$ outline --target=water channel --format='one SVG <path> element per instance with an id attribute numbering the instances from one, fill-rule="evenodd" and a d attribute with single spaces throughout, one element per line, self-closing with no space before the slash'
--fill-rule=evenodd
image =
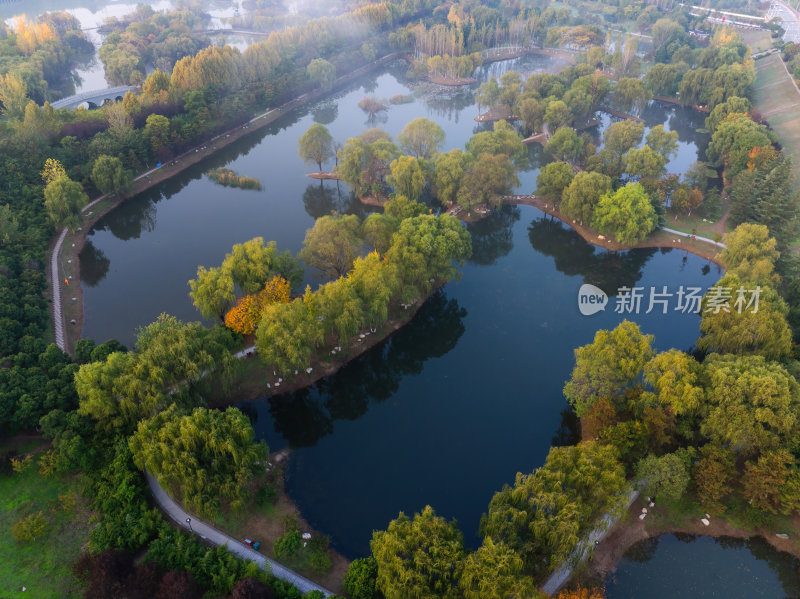
<path id="1" fill-rule="evenodd" d="M 444 517 L 457 519 L 469 545 L 477 545 L 477 524 L 493 493 L 520 471 L 528 472 L 541 464 L 551 444 L 574 443 L 574 426 L 560 390 L 573 364 L 573 348 L 591 341 L 596 329 L 613 327 L 627 316 L 656 337 L 656 347 L 689 349 L 698 338 L 698 317 L 675 310 L 674 297 L 666 315 L 657 306 L 651 313 L 631 315 L 614 312 L 614 291 L 621 286 L 650 288 L 709 287 L 720 277 L 718 267 L 684 251 L 648 249 L 611 253 L 591 245 L 566 226 L 531 207 L 506 207 L 487 219 L 469 225 L 475 252 L 461 278 L 433 296 L 409 325 L 332 376 L 304 391 L 240 404 L 272 451 L 291 446 L 286 488 L 312 526 L 331 537 L 333 546 L 350 558 L 366 554 L 373 529 L 382 529 L 401 510 L 411 513 L 430 503 Z M 81 259 L 81 282 L 84 294 L 84 335 L 100 342 L 112 336 L 130 345 L 137 329 L 165 311 L 187 321 L 200 318 L 189 300 L 187 283 L 199 264 L 217 265 L 232 245 L 258 235 L 296 253 L 313 220 L 334 210 L 364 215 L 370 210 L 351 197 L 346 186 L 306 179 L 309 168 L 296 157 L 297 138 L 314 122 L 324 123 L 339 142 L 377 125 L 394 136 L 411 120 L 422 115 L 439 123 L 447 131 L 446 148 L 462 147 L 470 135 L 486 126 L 475 124 L 474 88 L 457 90 L 410 88 L 403 78 L 404 67 L 398 66 L 367 77 L 326 100 L 298 110 L 226 148 L 161 185 L 126 202 L 99 221 L 89 233 Z M 643 114 L 649 128 L 659 123 L 679 133 L 680 153 L 667 170 L 680 173 L 702 154 L 708 138 L 698 132 L 704 117 L 688 110 L 650 105 Z M 262 180 L 263 192 L 216 187 L 203 172 L 222 165 Z M 576 291 L 589 281 L 613 295 L 607 309 L 590 317 L 579 315 Z M 367 94 L 383 97 L 413 93 L 412 103 L 393 106 L 373 122 L 355 106 Z M 481 69 L 480 79 L 513 67 L 525 73 L 559 68 L 549 59 L 530 57 Z M 520 175 L 519 194 L 533 191 L 538 170 L 546 159 L 537 145 L 529 147 L 529 165 Z M 320 279 L 310 271 L 306 280 L 315 285 Z M 609 124 L 605 117 L 596 134 Z"/>

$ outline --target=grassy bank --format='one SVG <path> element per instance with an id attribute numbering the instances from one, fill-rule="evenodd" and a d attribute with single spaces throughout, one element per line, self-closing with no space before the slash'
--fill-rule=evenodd
<path id="1" fill-rule="evenodd" d="M 20 474 L 0 475 L 0 597 L 7 598 L 49 599 L 56 597 L 82 597 L 82 588 L 72 573 L 72 567 L 87 541 L 91 514 L 88 508 L 88 502 L 81 494 L 82 484 L 76 475 L 43 478 L 38 472 L 38 456 L 35 456 L 27 470 Z M 47 523 L 44 533 L 34 541 L 16 542 L 12 532 L 14 523 L 23 517 L 42 512 Z"/>

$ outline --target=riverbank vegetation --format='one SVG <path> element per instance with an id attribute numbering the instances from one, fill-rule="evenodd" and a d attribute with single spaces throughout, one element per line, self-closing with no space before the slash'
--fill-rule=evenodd
<path id="1" fill-rule="evenodd" d="M 261 190 L 262 186 L 259 180 L 251 177 L 236 174 L 233 170 L 224 167 L 220 167 L 211 170 L 206 173 L 211 180 L 220 185 L 228 187 L 236 187 L 246 189 Z"/>
<path id="2" fill-rule="evenodd" d="M 283 374 L 309 367 L 315 353 L 338 352 L 453 277 L 470 252 L 470 236 L 453 217 L 432 215 L 418 201 L 427 189 L 446 207 L 470 212 L 482 204 L 497 204 L 516 184 L 516 168 L 526 160 L 520 133 L 505 120 L 472 136 L 465 148 L 445 151 L 442 129 L 424 118 L 410 123 L 395 139 L 376 129 L 348 139 L 337 154 L 339 175 L 361 195 L 373 195 L 385 208 L 363 220 L 337 216 L 320 219 L 310 231 L 304 249 L 306 263 L 334 280 L 292 297 L 303 277 L 297 258 L 257 239 L 235 246 L 219 267 L 198 270 L 191 296 L 202 314 L 227 324 L 210 328 L 164 316 L 141 331 L 132 352 L 113 342 L 97 346 L 80 342 L 74 359 L 49 345 L 44 257 L 53 226 L 78 228 L 88 189 L 123 194 L 132 176 L 252 117 L 253 113 L 330 83 L 330 73 L 347 73 L 385 53 L 420 50 L 445 76 L 476 62 L 469 55 L 499 43 L 522 44 L 534 39 L 582 49 L 574 67 L 525 79 L 513 72 L 478 88 L 481 105 L 521 119 L 523 133 L 548 133 L 545 150 L 558 161 L 542 170 L 539 192 L 573 218 L 627 243 L 649 232 L 666 209 L 681 213 L 701 212 L 710 194 L 708 168 L 723 174 L 733 224 L 743 224 L 725 239 L 727 275 L 717 287 L 761 291 L 759 312 L 704 312 L 696 356 L 675 350 L 655 354 L 651 339 L 628 322 L 576 352 L 576 371 L 564 392 L 582 421 L 582 443 L 552 450 L 543 466 L 496 493 L 481 524 L 482 545 L 469 553 L 458 530 L 430 509 L 398 518 L 372 538 L 373 559 L 354 563 L 346 585 L 355 597 L 424 595 L 454 597 L 535 596 L 534 587 L 571 556 L 582 537 L 608 513 L 619 513 L 634 474 L 645 478 L 650 493 L 667 497 L 694 492 L 704 509 L 762 523 L 773 514 L 798 511 L 799 468 L 793 443 L 800 419 L 794 332 L 800 329 L 800 276 L 789 249 L 796 235 L 796 199 L 790 194 L 791 165 L 775 145 L 775 134 L 753 120 L 748 101 L 754 77 L 746 45 L 724 28 L 704 47 L 686 33 L 693 20 L 680 10 L 660 17 L 657 6 L 622 14 L 652 27 L 655 64 L 645 73 L 632 44 L 607 56 L 596 31 L 575 19 L 568 8 L 515 11 L 506 6 L 453 2 L 446 10 L 427 1 L 372 4 L 275 33 L 243 51 L 209 46 L 195 30 L 204 18 L 187 10 L 159 16 L 140 8 L 131 23 L 115 24 L 100 53 L 114 82 L 142 83 L 142 93 L 93 111 L 54 111 L 45 101 L 86 42 L 72 17 L 53 15 L 18 24 L 2 40 L 0 195 L 0 424 L 4 433 L 38 427 L 52 445 L 34 465 L 50 483 L 79 470 L 86 475 L 88 507 L 96 514 L 78 571 L 94 597 L 136 588 L 148 596 L 176 596 L 176 587 L 226 595 L 235 588 L 266 584 L 280 597 L 297 597 L 299 591 L 220 548 L 212 549 L 170 525 L 150 505 L 139 467 L 147 466 L 174 494 L 205 515 L 253 500 L 241 490 L 264 462 L 265 447 L 253 444 L 253 427 L 234 409 L 212 415 L 204 405 L 210 386 L 224 386 L 239 366 L 231 353 L 251 333 L 265 366 Z M 709 160 L 679 180 L 663 172 L 675 149 L 675 135 L 655 126 L 646 137 L 634 118 L 608 128 L 601 151 L 581 129 L 598 105 L 636 114 L 654 94 L 708 109 Z M 24 557 L 42 553 L 41 536 L 69 529 L 77 541 L 85 538 L 86 520 L 51 514 L 49 504 L 35 500 L 29 514 L 11 505 L 19 540 L 3 539 L 2 548 L 14 568 L 32 571 Z M 4 484 L 51 488 L 24 471 L 2 474 Z M 324 135 L 320 148 L 304 156 L 320 167 L 335 155 Z M 183 469 L 187 463 L 203 473 L 204 488 Z M 63 552 L 54 571 L 63 572 L 74 548 Z M 289 535 L 280 550 L 296 548 L 296 534 Z M 619 217 L 624 212 L 637 214 L 632 225 Z M 700 309 L 715 305 L 709 294 Z"/>
<path id="3" fill-rule="evenodd" d="M 107 34 L 98 52 L 104 67 L 107 79 L 114 85 L 140 85 L 145 81 L 148 67 L 154 67 L 166 73 L 170 72 L 177 61 L 186 56 L 192 56 L 209 45 L 210 40 L 207 34 L 201 31 L 207 27 L 209 18 L 197 8 L 186 8 L 165 14 L 156 12 L 148 5 L 140 4 L 135 11 L 121 20 L 113 17 L 105 21 L 102 27 Z"/>

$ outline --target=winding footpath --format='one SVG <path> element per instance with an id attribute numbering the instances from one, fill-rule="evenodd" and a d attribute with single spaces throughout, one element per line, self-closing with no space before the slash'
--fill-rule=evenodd
<path id="1" fill-rule="evenodd" d="M 250 547 L 236 540 L 208 524 L 187 513 L 159 484 L 155 477 L 146 471 L 145 475 L 153 497 L 156 502 L 168 516 L 182 528 L 188 528 L 202 539 L 216 546 L 223 546 L 242 559 L 254 561 L 258 564 L 260 568 L 271 572 L 275 577 L 293 584 L 304 594 L 313 591 L 322 592 L 326 597 L 330 597 L 333 593 L 285 567 Z M 188 518 L 192 518 L 190 524 L 186 523 Z"/>
<path id="2" fill-rule="evenodd" d="M 681 237 L 691 237 L 695 240 L 709 243 L 723 249 L 726 247 L 723 243 L 708 238 L 695 235 L 693 236 L 689 233 L 665 227 L 661 227 L 661 230 L 674 234 Z"/>

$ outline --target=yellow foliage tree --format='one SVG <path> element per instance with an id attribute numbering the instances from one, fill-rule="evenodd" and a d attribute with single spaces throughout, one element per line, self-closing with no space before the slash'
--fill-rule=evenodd
<path id="1" fill-rule="evenodd" d="M 261 319 L 262 314 L 266 306 L 277 303 L 288 303 L 290 298 L 290 283 L 281 276 L 276 276 L 265 284 L 265 288 L 257 293 L 243 296 L 228 312 L 225 317 L 225 326 L 237 333 L 245 335 L 253 334 Z"/>
<path id="2" fill-rule="evenodd" d="M 16 36 L 16 43 L 19 48 L 24 54 L 29 55 L 33 53 L 38 47 L 48 40 L 56 39 L 56 35 L 53 29 L 47 23 L 36 23 L 27 19 L 25 14 L 13 17 L 11 23 L 11 27 Z"/>
<path id="3" fill-rule="evenodd" d="M 58 178 L 67 174 L 63 165 L 58 159 L 48 158 L 45 162 L 44 166 L 41 172 L 41 177 L 46 186 Z"/>

